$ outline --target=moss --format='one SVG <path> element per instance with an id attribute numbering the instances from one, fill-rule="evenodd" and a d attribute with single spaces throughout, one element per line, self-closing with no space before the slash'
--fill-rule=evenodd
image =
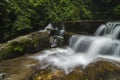
<path id="1" fill-rule="evenodd" d="M 4 59 L 17 57 L 22 55 L 25 54 L 30 53 L 34 53 L 50 46 L 48 45 L 49 43 L 49 35 L 48 34 L 44 32 L 43 33 L 37 32 L 35 32 L 24 36 L 19 37 L 8 42 L 3 44 L 4 45 L 0 47 L 0 59 Z"/>
<path id="2" fill-rule="evenodd" d="M 16 41 L 12 41 L 14 42 L 10 42 L 6 47 L 1 50 L 0 51 L 0 59 L 14 58 L 15 57 L 20 56 L 24 54 L 24 45 Z"/>

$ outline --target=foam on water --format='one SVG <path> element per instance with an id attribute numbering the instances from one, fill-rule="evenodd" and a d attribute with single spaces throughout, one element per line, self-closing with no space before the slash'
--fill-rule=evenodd
<path id="1" fill-rule="evenodd" d="M 110 33 L 111 36 L 115 36 L 113 40 L 113 37 L 111 38 L 102 37 L 98 36 L 101 32 L 99 31 L 103 31 L 104 27 L 102 25 L 102 28 L 98 28 L 102 30 L 98 30 L 99 32 L 98 34 L 97 32 L 97 36 L 90 36 L 80 35 L 82 36 L 78 35 L 73 35 L 70 39 L 69 46 L 65 48 L 54 48 L 47 50 L 43 51 L 42 54 L 35 56 L 33 57 L 36 59 L 41 60 L 39 61 L 43 63 L 42 67 L 46 68 L 47 66 L 51 66 L 62 69 L 66 72 L 67 75 L 70 71 L 72 71 L 75 67 L 79 67 L 84 68 L 89 64 L 100 60 L 104 60 L 111 61 L 120 62 L 120 41 L 115 39 L 117 38 L 115 37 L 119 36 L 118 34 L 120 31 L 118 27 L 114 27 L 113 34 Z M 107 29 L 106 27 L 105 29 Z M 117 32 L 116 30 L 117 28 Z"/>

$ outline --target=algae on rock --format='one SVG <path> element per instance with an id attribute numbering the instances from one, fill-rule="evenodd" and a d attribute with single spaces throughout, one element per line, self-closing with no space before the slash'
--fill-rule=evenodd
<path id="1" fill-rule="evenodd" d="M 49 34 L 46 32 L 35 32 L 24 36 L 20 36 L 20 37 L 14 39 L 0 45 L 0 60 L 3 59 L 12 58 L 16 57 L 29 53 L 34 53 L 44 49 L 45 48 L 49 47 Z"/>

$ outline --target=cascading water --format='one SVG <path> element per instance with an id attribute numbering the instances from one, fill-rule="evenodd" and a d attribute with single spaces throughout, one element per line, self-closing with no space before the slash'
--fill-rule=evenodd
<path id="1" fill-rule="evenodd" d="M 95 33 L 95 36 L 100 36 L 101 35 L 107 37 L 111 37 L 109 38 L 115 39 L 119 37 L 120 31 L 120 22 L 109 22 L 105 24 L 104 24 L 99 27 Z"/>
<path id="2" fill-rule="evenodd" d="M 97 61 L 102 60 L 113 61 L 120 62 L 120 41 L 116 39 L 119 35 L 120 37 L 119 32 L 120 34 L 120 28 L 119 24 L 109 23 L 106 24 L 99 27 L 96 33 L 95 31 L 95 36 L 76 35 L 74 35 L 70 38 L 69 45 L 68 47 L 64 48 L 55 48 L 48 50 L 43 51 L 43 54 L 33 57 L 41 61 L 44 65 L 42 67 L 44 66 L 44 68 L 48 66 L 53 66 L 62 69 L 67 73 L 68 73 L 74 69 L 75 67 L 79 67 L 80 66 L 84 68 L 89 64 Z M 109 35 L 109 37 L 106 37 L 106 35 Z M 108 26 L 108 24 L 109 24 L 111 25 Z M 101 35 L 103 36 L 98 36 Z"/>

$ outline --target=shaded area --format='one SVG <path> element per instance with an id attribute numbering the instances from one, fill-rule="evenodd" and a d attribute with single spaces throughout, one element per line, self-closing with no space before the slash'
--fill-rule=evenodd
<path id="1" fill-rule="evenodd" d="M 2 76 L 0 76 L 0 80 L 25 80 L 30 78 L 36 71 L 36 69 L 32 67 L 33 65 L 37 64 L 37 61 L 30 58 L 27 57 L 29 56 L 22 56 L 24 57 L 15 58 L 17 59 L 5 60 L 0 62 L 0 74 L 4 74 L 3 73 L 5 74 Z"/>

